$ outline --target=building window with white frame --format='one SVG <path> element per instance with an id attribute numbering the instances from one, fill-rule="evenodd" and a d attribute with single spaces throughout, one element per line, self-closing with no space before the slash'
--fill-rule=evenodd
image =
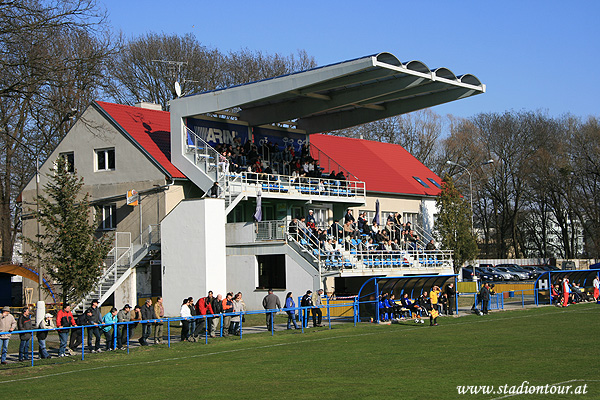
<path id="1" fill-rule="evenodd" d="M 101 206 L 99 212 L 102 212 L 101 216 L 100 229 L 103 230 L 112 230 L 116 229 L 117 224 L 116 211 L 116 204 L 111 204 L 109 205 L 105 205 Z"/>
<path id="2" fill-rule="evenodd" d="M 63 152 L 65 153 L 60 153 L 59 156 L 60 157 L 64 160 L 66 164 L 66 168 L 67 172 L 72 173 L 76 172 L 75 171 L 74 162 L 74 152 Z"/>
<path id="3" fill-rule="evenodd" d="M 96 171 L 108 171 L 115 170 L 115 148 L 109 148 L 107 149 L 101 149 L 95 150 L 96 158 Z"/>

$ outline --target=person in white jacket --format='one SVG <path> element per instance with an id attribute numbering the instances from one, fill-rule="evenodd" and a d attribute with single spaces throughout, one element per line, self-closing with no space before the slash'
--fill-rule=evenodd
<path id="1" fill-rule="evenodd" d="M 188 339 L 189 333 L 190 320 L 192 316 L 191 313 L 189 305 L 190 305 L 190 302 L 189 298 L 185 298 L 183 302 L 182 307 L 181 305 L 180 316 L 183 318 L 190 318 L 182 321 L 181 341 L 185 341 Z"/>

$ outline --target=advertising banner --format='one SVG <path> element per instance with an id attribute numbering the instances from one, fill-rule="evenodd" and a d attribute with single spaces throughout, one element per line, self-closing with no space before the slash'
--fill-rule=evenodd
<path id="1" fill-rule="evenodd" d="M 213 119 L 187 118 L 186 123 L 187 127 L 198 135 L 202 139 L 210 145 L 214 147 L 219 144 L 234 144 L 234 139 L 239 137 L 242 145 L 249 139 L 249 129 L 247 126 L 236 123 L 234 121 L 223 119 L 217 120 Z M 193 145 L 193 140 L 192 135 L 188 135 L 188 144 Z"/>
<path id="2" fill-rule="evenodd" d="M 282 151 L 287 147 L 291 145 L 297 154 L 299 153 L 303 144 L 307 142 L 307 135 L 304 133 L 282 130 L 260 127 L 254 127 L 252 131 L 254 136 L 254 140 L 259 149 L 267 139 L 270 144 L 276 143 L 278 146 L 280 151 Z"/>

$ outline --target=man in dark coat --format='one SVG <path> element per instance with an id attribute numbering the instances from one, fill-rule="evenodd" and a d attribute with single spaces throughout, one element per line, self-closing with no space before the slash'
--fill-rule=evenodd
<path id="1" fill-rule="evenodd" d="M 488 315 L 488 310 L 490 298 L 490 293 L 489 284 L 485 283 L 482 287 L 480 291 L 481 305 L 482 308 L 481 311 L 484 315 Z"/>
<path id="2" fill-rule="evenodd" d="M 23 361 L 28 360 L 29 350 L 29 342 L 32 336 L 30 331 L 25 333 L 21 333 L 19 334 L 21 342 L 19 349 L 19 361 Z M 17 327 L 19 331 L 28 330 L 33 330 L 29 308 L 25 307 L 22 309 L 22 313 L 17 322 Z"/>
<path id="3" fill-rule="evenodd" d="M 455 307 L 455 301 L 456 291 L 454 287 L 454 283 L 451 283 L 446 286 L 445 290 L 445 294 L 447 301 L 447 314 L 449 315 L 453 315 L 454 305 Z"/>
<path id="4" fill-rule="evenodd" d="M 141 308 L 141 315 L 143 321 L 148 320 L 152 320 L 157 319 L 154 309 L 152 306 L 152 299 L 149 298 Z M 142 323 L 142 336 L 139 341 L 142 346 L 148 346 L 147 340 L 151 334 L 152 328 L 153 323 Z"/>

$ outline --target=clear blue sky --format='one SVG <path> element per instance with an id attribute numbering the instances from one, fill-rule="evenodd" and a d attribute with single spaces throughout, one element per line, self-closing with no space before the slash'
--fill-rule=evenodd
<path id="1" fill-rule="evenodd" d="M 471 73 L 487 85 L 487 93 L 433 108 L 437 113 L 468 117 L 480 112 L 502 112 L 506 110 L 544 110 L 555 117 L 567 112 L 578 116 L 599 115 L 600 75 L 596 69 L 600 62 L 600 1 L 592 0 L 557 1 L 553 0 L 453 1 L 384 1 L 374 2 L 350 0 L 342 1 L 241 1 L 235 0 L 215 1 L 99 0 L 107 7 L 112 27 L 130 37 L 152 31 L 178 34 L 193 33 L 202 44 L 224 51 L 246 48 L 287 55 L 303 49 L 313 56 L 320 66 L 385 51 L 393 53 L 402 61 L 420 60 L 431 68 L 447 67 L 457 74 Z"/>

